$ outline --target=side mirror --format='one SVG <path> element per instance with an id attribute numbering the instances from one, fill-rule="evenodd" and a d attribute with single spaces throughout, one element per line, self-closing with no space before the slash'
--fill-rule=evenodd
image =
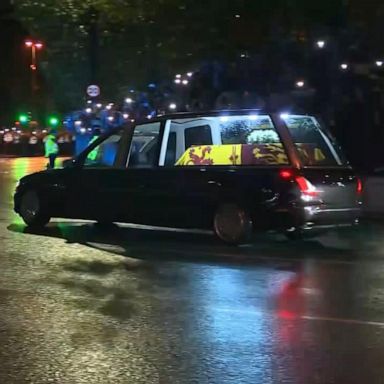
<path id="1" fill-rule="evenodd" d="M 63 168 L 73 168 L 76 164 L 76 159 L 74 158 L 70 158 L 72 159 L 68 159 L 64 160 L 62 164 Z"/>

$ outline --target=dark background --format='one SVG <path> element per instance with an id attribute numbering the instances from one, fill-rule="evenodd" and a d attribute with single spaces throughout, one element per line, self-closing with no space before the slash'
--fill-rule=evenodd
<path id="1" fill-rule="evenodd" d="M 367 169 L 384 163 L 382 147 L 384 143 L 383 124 L 383 70 L 375 65 L 375 61 L 383 59 L 384 54 L 382 46 L 384 5 L 380 1 L 334 0 L 313 1 L 297 0 L 178 1 L 114 0 L 93 2 L 76 0 L 41 0 L 38 7 L 34 0 L 2 0 L 0 7 L 0 43 L 2 48 L 0 72 L 0 122 L 6 125 L 13 121 L 19 112 L 33 106 L 41 117 L 52 111 L 63 113 L 83 107 L 85 87 L 92 82 L 100 84 L 104 98 L 115 101 L 123 100 L 130 88 L 143 89 L 150 83 L 156 83 L 161 96 L 172 91 L 174 74 L 195 71 L 186 96 L 185 108 L 190 110 L 232 107 L 260 107 L 319 113 L 343 145 L 355 166 Z M 29 53 L 22 44 L 27 36 L 43 41 L 44 49 L 39 55 L 38 90 L 32 101 L 30 88 Z M 304 89 L 296 89 L 295 82 L 303 78 L 306 85 Z M 326 42 L 325 49 L 318 49 L 315 42 L 320 39 Z M 344 62 L 349 63 L 348 71 L 342 71 L 339 65 Z"/>

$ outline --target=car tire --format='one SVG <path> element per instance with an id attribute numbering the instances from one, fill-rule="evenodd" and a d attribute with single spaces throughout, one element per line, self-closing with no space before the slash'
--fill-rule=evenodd
<path id="1" fill-rule="evenodd" d="M 251 237 L 253 228 L 253 224 L 250 216 L 246 210 L 235 204 L 224 204 L 219 206 L 215 213 L 213 225 L 216 236 L 226 243 L 233 245 L 238 245 L 248 243 Z"/>
<path id="2" fill-rule="evenodd" d="M 19 213 L 26 225 L 30 227 L 42 227 L 46 225 L 50 221 L 50 217 L 44 210 L 42 202 L 36 190 L 27 190 L 21 197 Z"/>

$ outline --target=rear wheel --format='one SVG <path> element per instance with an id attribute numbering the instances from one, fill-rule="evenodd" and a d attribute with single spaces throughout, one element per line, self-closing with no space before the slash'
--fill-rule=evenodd
<path id="1" fill-rule="evenodd" d="M 252 233 L 253 224 L 249 214 L 242 208 L 234 204 L 222 204 L 217 210 L 214 217 L 214 232 L 221 240 L 229 244 L 236 245 L 245 243 L 249 241 Z"/>
<path id="2" fill-rule="evenodd" d="M 28 190 L 22 195 L 20 204 L 20 208 L 19 213 L 27 226 L 34 227 L 42 227 L 46 225 L 50 221 L 50 217 L 44 211 L 43 207 L 42 202 L 37 192 L 33 190 Z"/>

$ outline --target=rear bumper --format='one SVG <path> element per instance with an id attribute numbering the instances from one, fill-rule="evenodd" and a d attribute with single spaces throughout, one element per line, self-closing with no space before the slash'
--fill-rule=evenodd
<path id="1" fill-rule="evenodd" d="M 358 207 L 335 209 L 320 208 L 320 207 L 315 206 L 313 207 L 305 207 L 301 208 L 301 220 L 300 227 L 304 229 L 321 228 L 328 228 L 344 226 L 350 226 L 358 224 L 361 213 L 361 209 Z"/>
<path id="2" fill-rule="evenodd" d="M 295 208 L 296 213 L 294 213 L 296 225 L 294 226 L 307 230 L 315 228 L 329 228 L 345 226 L 350 226 L 358 224 L 361 213 L 361 207 L 335 208 L 327 208 L 316 206 L 304 206 L 306 207 Z"/>
<path id="3" fill-rule="evenodd" d="M 278 221 L 277 226 L 283 229 L 293 228 L 291 227 L 300 228 L 306 230 L 316 229 L 323 229 L 348 226 L 352 226 L 358 224 L 361 214 L 361 207 L 338 208 L 338 209 L 327 208 L 323 206 L 302 206 L 300 207 L 296 206 L 289 209 L 278 210 L 277 214 Z"/>

